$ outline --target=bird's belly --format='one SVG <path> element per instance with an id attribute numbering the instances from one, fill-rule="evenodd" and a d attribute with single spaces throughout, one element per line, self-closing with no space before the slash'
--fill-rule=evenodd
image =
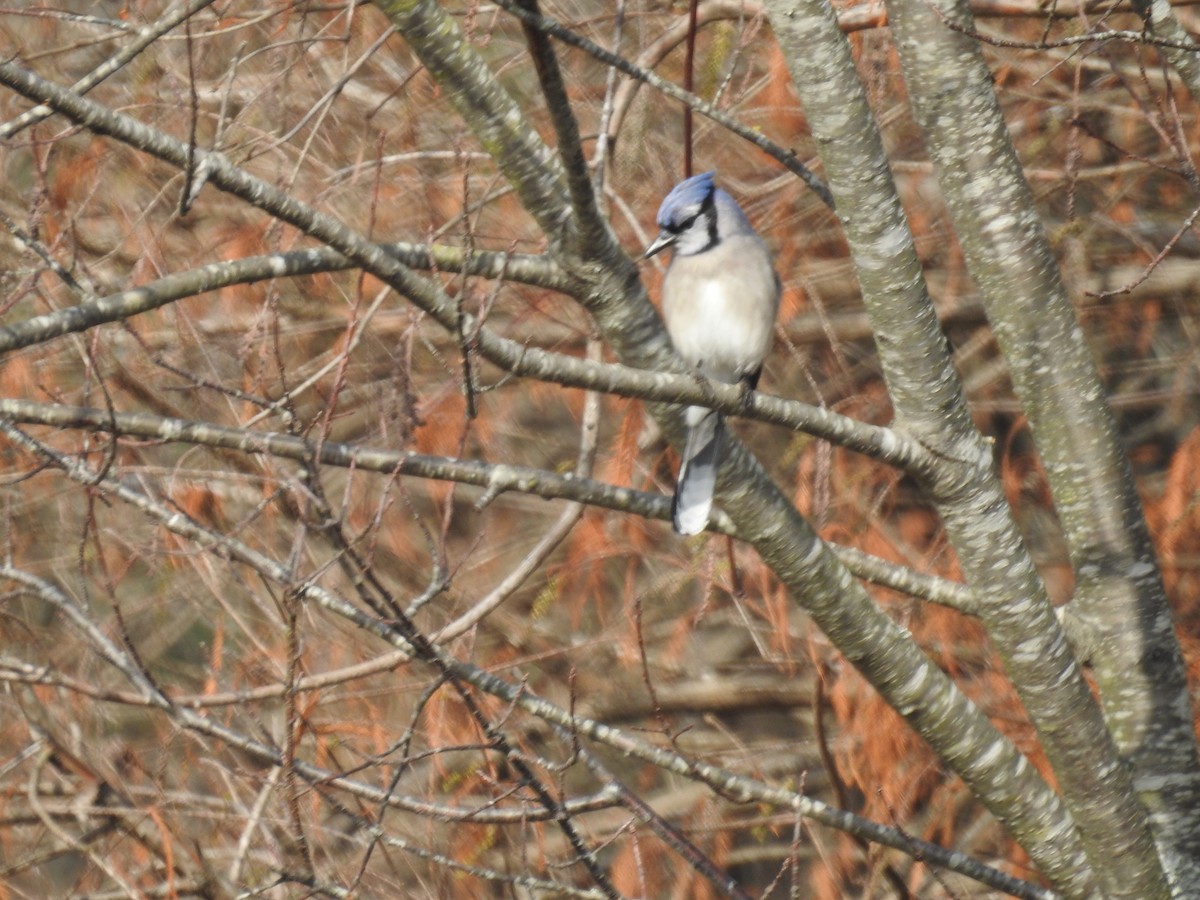
<path id="1" fill-rule="evenodd" d="M 664 309 L 670 334 L 677 351 L 688 363 L 710 377 L 734 383 L 761 365 L 769 344 L 771 323 L 750 313 L 746 298 L 735 296 L 721 285 L 707 284 L 697 288 L 691 297 L 681 298 L 683 309 L 672 309 L 673 304 L 667 304 Z"/>

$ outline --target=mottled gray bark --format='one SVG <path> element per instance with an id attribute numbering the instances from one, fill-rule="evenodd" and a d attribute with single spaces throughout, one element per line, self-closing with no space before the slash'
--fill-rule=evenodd
<path id="1" fill-rule="evenodd" d="M 978 286 L 1037 443 L 1069 545 L 1077 582 L 1072 609 L 1098 637 L 1091 656 L 1111 732 L 1132 771 L 1138 796 L 1150 813 L 1153 832 L 1175 896 L 1200 896 L 1200 771 L 1184 667 L 1139 499 L 1100 380 L 1069 301 L 999 109 L 988 70 L 976 41 L 944 24 L 944 16 L 969 32 L 974 26 L 965 4 L 942 0 L 891 0 L 888 11 L 908 90 L 972 277 Z M 1095 848 L 1092 858 L 1112 854 L 1127 873 L 1105 889 L 1115 895 L 1151 897 L 1151 887 L 1135 888 L 1135 876 L 1150 878 L 1149 862 L 1126 854 L 1115 834 Z"/>
<path id="2" fill-rule="evenodd" d="M 874 121 L 855 70 L 847 43 L 826 0 L 767 0 L 772 24 L 785 51 L 845 229 L 897 415 L 897 425 L 934 450 L 939 462 L 919 476 L 936 501 L 966 577 L 979 601 L 977 612 L 995 643 L 1045 748 L 1081 834 L 1101 889 L 1109 895 L 1144 898 L 1164 895 L 1164 884 L 1144 813 L 1135 800 L 1131 782 L 1063 634 L 1040 579 L 1025 548 L 992 467 L 990 450 L 973 425 L 935 314 Z M 1077 881 L 1063 862 L 1034 856 L 1064 893 L 1086 894 L 1088 886 Z M 975 144 L 960 134 L 958 146 L 970 153 Z M 1007 207 L 992 216 L 1013 215 Z"/>
<path id="3" fill-rule="evenodd" d="M 1133 0 L 1134 9 L 1142 15 L 1146 30 L 1155 37 L 1164 39 L 1164 44 L 1158 48 L 1178 74 L 1193 99 L 1200 103 L 1200 46 L 1196 45 L 1191 36 L 1175 15 L 1168 0 Z"/>

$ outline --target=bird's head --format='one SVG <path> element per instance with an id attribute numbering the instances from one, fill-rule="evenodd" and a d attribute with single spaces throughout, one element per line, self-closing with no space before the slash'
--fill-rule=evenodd
<path id="1" fill-rule="evenodd" d="M 664 198 L 657 214 L 657 223 L 661 231 L 645 252 L 643 258 L 649 258 L 672 245 L 681 256 L 701 252 L 715 244 L 718 238 L 716 196 L 719 192 L 714 183 L 715 172 L 706 172 L 686 179 L 675 186 Z"/>

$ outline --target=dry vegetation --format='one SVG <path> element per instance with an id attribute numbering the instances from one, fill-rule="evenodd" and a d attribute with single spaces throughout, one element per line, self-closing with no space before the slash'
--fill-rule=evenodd
<path id="1" fill-rule="evenodd" d="M 572 828 L 622 897 L 708 897 L 723 891 L 665 837 L 664 820 L 753 897 L 993 896 L 975 882 L 848 836 L 764 799 L 748 804 L 697 777 L 588 741 L 582 749 L 531 710 L 414 661 L 362 623 L 408 618 L 447 655 L 654 746 L 813 797 L 1037 881 L 1022 852 L 817 630 L 751 548 L 715 535 L 684 542 L 659 519 L 441 480 L 160 438 L 108 417 L 135 412 L 356 446 L 575 473 L 657 495 L 670 492 L 676 457 L 643 401 L 508 375 L 378 280 L 352 267 L 202 290 L 154 310 L 0 354 L 0 398 L 58 405 L 63 419 L 0 436 L 0 799 L 0 897 L 324 895 L 467 897 L 601 894 L 544 805 L 570 804 Z M 1038 49 L 986 46 L 1004 113 L 1121 426 L 1186 648 L 1200 635 L 1200 441 L 1196 106 L 1152 47 L 1104 41 Z M 382 14 L 370 4 L 218 0 L 147 47 L 88 97 L 231 162 L 373 239 L 536 255 L 547 243 L 492 161 Z M 181 215 L 189 177 L 177 167 L 51 115 L 1 143 L 0 325 L 10 325 L 216 262 L 319 246 L 311 237 L 209 184 Z M 837 219 L 800 181 L 719 125 L 696 119 L 696 169 L 715 168 L 774 249 L 785 288 L 776 341 L 760 389 L 882 425 L 893 415 Z M 990 333 L 911 116 L 887 27 L 850 7 L 842 11 L 977 425 L 993 438 L 1003 485 L 1055 601 L 1071 596 L 1072 570 L 1029 431 Z M 896 470 L 799 432 L 743 419 L 736 430 L 823 538 L 951 580 L 961 577 L 934 510 Z M 575 50 L 560 49 L 568 89 L 613 229 L 630 254 L 647 243 L 659 199 L 682 172 L 681 107 Z M 696 92 L 821 170 L 805 120 L 762 12 L 751 3 L 708 4 L 696 45 Z M 65 87 L 126 47 L 171 4 L 148 0 L 63 4 L 37 1 L 0 10 L 0 51 Z M 872 587 L 879 601 L 1006 734 L 1043 766 L 1035 737 L 977 622 L 948 608 Z M 509 278 L 490 279 L 432 267 L 431 277 L 498 335 L 574 357 L 606 354 L 587 313 L 564 294 Z M 543 9 L 583 35 L 682 83 L 684 4 L 628 1 L 617 47 L 612 2 L 553 0 Z M 554 136 L 519 23 L 493 5 L 446 3 L 544 139 Z M 980 31 L 1031 44 L 1099 27 L 1138 28 L 1121 4 L 1072 4 L 1055 18 L 985 0 Z M 11 121 L 33 104 L 1 90 L 0 121 Z M 317 600 L 316 589 L 358 608 L 359 622 Z M 646 263 L 642 275 L 653 297 L 662 271 Z M 662 818 L 639 818 L 634 795 Z"/>

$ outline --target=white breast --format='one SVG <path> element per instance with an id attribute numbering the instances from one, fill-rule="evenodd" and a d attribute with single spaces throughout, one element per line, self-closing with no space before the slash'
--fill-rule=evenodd
<path id="1" fill-rule="evenodd" d="M 688 363 L 710 377 L 732 383 L 759 368 L 769 349 L 778 302 L 777 284 L 766 248 L 755 235 L 730 238 L 708 252 L 674 258 L 663 285 L 663 311 L 667 327 L 677 351 Z"/>

